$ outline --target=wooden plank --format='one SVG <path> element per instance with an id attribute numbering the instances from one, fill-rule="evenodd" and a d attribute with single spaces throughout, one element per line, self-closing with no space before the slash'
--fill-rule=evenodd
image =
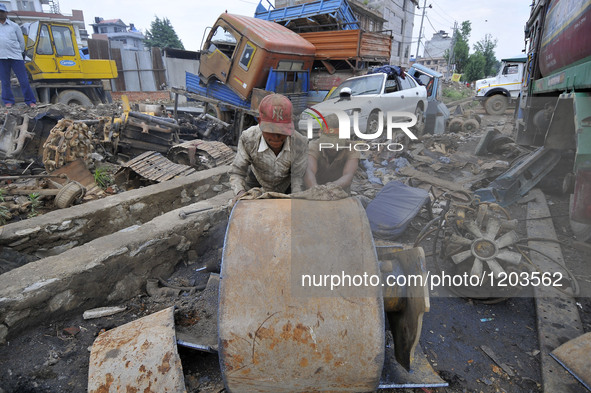
<path id="1" fill-rule="evenodd" d="M 551 287 L 537 286 L 534 290 L 536 303 L 538 336 L 540 348 L 541 364 L 544 392 L 550 393 L 557 392 L 566 393 L 573 392 L 580 392 L 580 386 L 577 380 L 559 365 L 549 354 L 564 343 L 581 335 L 583 330 L 575 299 Z M 528 203 L 527 222 L 527 234 L 529 238 L 538 238 L 557 239 L 552 218 L 542 218 L 551 216 L 544 194 L 538 189 L 534 189 L 529 194 L 533 199 Z M 560 273 L 567 279 L 567 272 L 562 268 L 565 264 L 559 244 L 553 242 L 529 241 L 528 246 L 549 256 L 560 264 L 560 266 L 536 252 L 530 252 L 530 257 L 541 272 Z"/>
<path id="2" fill-rule="evenodd" d="M 154 46 L 151 50 L 152 62 L 152 66 L 154 70 L 154 78 L 157 91 L 167 84 L 162 55 L 160 48 Z"/>

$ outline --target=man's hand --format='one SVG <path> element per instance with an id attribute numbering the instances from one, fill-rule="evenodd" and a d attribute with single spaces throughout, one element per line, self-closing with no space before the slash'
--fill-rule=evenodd
<path id="1" fill-rule="evenodd" d="M 232 207 L 246 192 L 245 190 L 241 190 L 232 200 Z"/>

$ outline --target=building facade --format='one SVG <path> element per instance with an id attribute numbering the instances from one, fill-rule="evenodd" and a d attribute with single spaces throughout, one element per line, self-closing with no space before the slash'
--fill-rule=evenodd
<path id="1" fill-rule="evenodd" d="M 100 17 L 95 17 L 95 23 L 91 24 L 93 29 L 92 39 L 108 39 L 110 43 L 111 47 L 129 50 L 147 50 L 143 43 L 145 36 L 135 28 L 134 24 L 127 25 L 120 19 L 105 20 Z"/>
<path id="2" fill-rule="evenodd" d="M 449 34 L 442 30 L 434 34 L 431 40 L 425 42 L 423 57 L 419 57 L 416 61 L 420 64 L 446 75 L 448 74 L 448 63 L 444 56 L 445 56 L 446 51 L 450 50 L 452 45 L 452 38 Z"/>

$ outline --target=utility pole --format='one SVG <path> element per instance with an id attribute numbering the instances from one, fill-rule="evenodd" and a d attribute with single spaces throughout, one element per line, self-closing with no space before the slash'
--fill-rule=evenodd
<path id="1" fill-rule="evenodd" d="M 424 3 L 422 9 L 423 9 L 420 27 L 419 31 L 419 35 L 417 45 L 417 49 L 415 57 L 418 61 L 418 56 L 421 40 L 423 24 L 425 15 L 426 8 L 426 1 L 428 0 L 424 0 Z M 432 7 L 431 3 L 428 8 L 432 8 Z M 417 6 L 417 8 L 419 8 L 420 9 L 422 7 Z"/>

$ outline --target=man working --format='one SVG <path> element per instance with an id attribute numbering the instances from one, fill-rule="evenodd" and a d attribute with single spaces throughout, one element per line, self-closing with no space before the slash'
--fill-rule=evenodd
<path id="1" fill-rule="evenodd" d="M 23 53 L 25 50 L 25 41 L 21 30 L 19 26 L 7 18 L 7 10 L 5 5 L 0 2 L 0 75 L 2 91 L 2 98 L 4 105 L 8 108 L 12 107 L 15 101 L 11 86 L 10 77 L 11 70 L 13 70 L 19 82 L 26 104 L 32 107 L 36 107 L 36 100 L 33 92 L 30 86 L 23 58 Z"/>
<path id="2" fill-rule="evenodd" d="M 295 131 L 292 120 L 292 105 L 287 97 L 277 94 L 265 96 L 259 106 L 259 125 L 251 127 L 243 132 L 240 137 L 237 153 L 230 170 L 230 183 L 237 198 L 241 196 L 250 188 L 259 187 L 265 192 L 272 192 L 287 193 L 303 191 L 303 177 L 306 171 L 307 157 L 307 138 Z"/>
<path id="3" fill-rule="evenodd" d="M 351 184 L 356 170 L 357 170 L 360 156 L 359 152 L 355 151 L 351 141 L 338 139 L 339 127 L 338 116 L 331 114 L 325 117 L 326 123 L 322 126 L 320 138 L 311 142 L 309 146 L 308 161 L 306 173 L 304 180 L 306 187 L 310 188 L 314 186 L 329 183 L 339 186 L 349 193 Z"/>

